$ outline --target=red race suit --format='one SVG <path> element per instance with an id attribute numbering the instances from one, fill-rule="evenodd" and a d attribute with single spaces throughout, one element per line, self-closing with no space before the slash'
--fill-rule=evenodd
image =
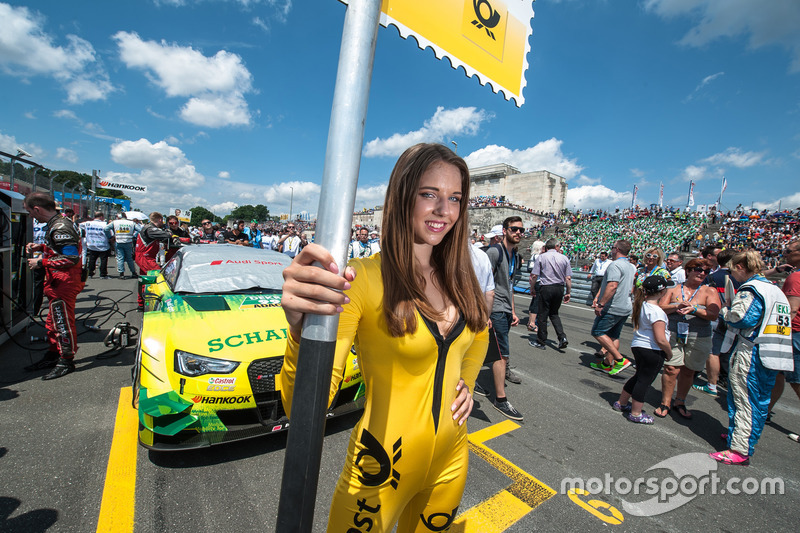
<path id="1" fill-rule="evenodd" d="M 171 246 L 172 242 L 176 240 L 182 243 L 189 243 L 191 239 L 173 236 L 170 230 L 166 228 L 160 228 L 150 223 L 144 226 L 138 234 L 136 241 L 134 253 L 134 259 L 140 271 L 139 274 L 144 275 L 151 270 L 160 270 L 161 266 L 156 261 L 160 248 L 162 242 L 165 246 L 165 261 L 168 262 L 177 251 L 181 245 Z M 138 305 L 140 309 L 144 306 L 143 286 L 140 284 L 138 299 Z"/>
<path id="2" fill-rule="evenodd" d="M 45 270 L 44 295 L 48 298 L 49 310 L 46 320 L 47 341 L 51 352 L 58 352 L 62 359 L 72 360 L 77 349 L 77 333 L 75 323 L 75 307 L 77 295 L 81 292 L 85 284 L 81 279 L 81 241 L 79 228 L 69 219 L 59 214 L 51 218 L 47 224 L 42 260 L 42 265 Z"/>

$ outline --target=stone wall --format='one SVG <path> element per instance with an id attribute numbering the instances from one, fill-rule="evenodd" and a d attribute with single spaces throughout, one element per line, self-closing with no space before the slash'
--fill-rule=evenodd
<path id="1" fill-rule="evenodd" d="M 470 169 L 472 182 L 470 195 L 474 198 L 480 196 L 504 196 L 507 202 L 520 205 L 538 212 L 558 212 L 565 208 L 568 187 L 565 178 L 544 170 L 533 172 L 521 173 L 506 165 L 494 165 L 490 167 L 485 167 L 474 169 Z M 500 167 L 499 171 L 491 172 L 481 172 L 488 168 L 494 169 Z"/>

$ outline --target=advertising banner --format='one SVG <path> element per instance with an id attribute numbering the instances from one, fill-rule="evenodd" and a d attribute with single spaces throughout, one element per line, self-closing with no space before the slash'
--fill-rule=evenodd
<path id="1" fill-rule="evenodd" d="M 170 208 L 167 214 L 168 216 L 173 214 L 178 218 L 180 222 L 190 223 L 191 219 L 191 210 L 187 209 L 175 208 Z"/>
<path id="2" fill-rule="evenodd" d="M 114 182 L 106 180 L 98 180 L 98 186 L 104 188 L 114 189 L 123 191 L 128 192 L 136 192 L 147 193 L 147 186 L 143 185 L 127 184 Z"/>

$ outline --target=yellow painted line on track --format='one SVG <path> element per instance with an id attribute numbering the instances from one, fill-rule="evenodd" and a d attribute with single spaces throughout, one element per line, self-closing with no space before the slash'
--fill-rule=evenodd
<path id="1" fill-rule="evenodd" d="M 475 454 L 512 480 L 512 484 L 488 499 L 462 513 L 454 522 L 451 530 L 455 533 L 502 533 L 526 515 L 533 509 L 556 494 L 554 490 L 487 447 L 484 443 L 489 440 L 521 427 L 510 420 L 506 420 L 468 435 L 469 449 Z"/>
<path id="2" fill-rule="evenodd" d="M 114 431 L 107 468 L 100 511 L 97 528 L 97 532 L 132 532 L 134 527 L 135 495 L 137 440 L 138 422 L 136 410 L 131 406 L 132 396 L 132 387 L 123 387 L 120 392 Z"/>

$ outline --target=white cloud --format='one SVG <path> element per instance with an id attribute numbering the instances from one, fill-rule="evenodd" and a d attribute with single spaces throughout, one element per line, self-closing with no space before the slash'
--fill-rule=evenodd
<path id="1" fill-rule="evenodd" d="M 187 122 L 201 126 L 213 128 L 235 125 L 248 125 L 251 118 L 247 103 L 240 93 L 225 95 L 207 95 L 191 98 L 181 109 L 180 116 Z"/>
<path id="2" fill-rule="evenodd" d="M 22 149 L 32 155 L 32 159 L 35 161 L 43 157 L 45 152 L 40 146 L 33 143 L 24 143 L 18 140 L 12 135 L 6 135 L 0 132 L 0 150 L 12 154 L 16 154 L 18 149 Z"/>
<path id="3" fill-rule="evenodd" d="M 775 210 L 779 208 L 783 210 L 788 209 L 792 210 L 800 207 L 800 192 L 790 195 L 771 202 L 754 202 L 753 205 L 756 209 L 764 210 L 763 209 Z"/>
<path id="4" fill-rule="evenodd" d="M 690 94 L 684 99 L 684 103 L 690 101 L 698 97 L 698 95 L 702 96 L 701 91 L 709 84 L 714 80 L 724 75 L 724 72 L 717 72 L 717 73 L 704 77 L 691 94 Z"/>
<path id="5" fill-rule="evenodd" d="M 471 168 L 495 164 L 506 163 L 518 169 L 522 172 L 529 172 L 541 170 L 547 170 L 565 178 L 569 180 L 578 175 L 585 168 L 577 164 L 576 159 L 570 159 L 562 153 L 561 148 L 563 141 L 552 138 L 527 149 L 515 150 L 496 145 L 489 145 L 470 154 L 464 158 Z"/>
<path id="6" fill-rule="evenodd" d="M 427 120 L 420 129 L 405 133 L 396 133 L 386 139 L 377 138 L 367 142 L 363 152 L 365 157 L 397 157 L 409 147 L 420 142 L 444 142 L 455 136 L 473 136 L 477 134 L 482 123 L 491 119 L 493 115 L 483 110 L 478 110 L 474 107 L 463 107 L 452 109 L 445 109 L 439 106 L 433 116 Z"/>
<path id="7" fill-rule="evenodd" d="M 212 205 L 209 208 L 214 214 L 221 217 L 231 213 L 231 211 L 237 207 L 239 207 L 239 204 L 229 201 L 224 202 Z"/>
<path id="8" fill-rule="evenodd" d="M 78 104 L 88 101 L 105 99 L 114 89 L 102 68 L 97 63 L 93 46 L 87 41 L 75 35 L 65 35 L 66 45 L 55 45 L 54 38 L 44 31 L 45 20 L 40 14 L 31 12 L 27 7 L 16 7 L 0 3 L 0 18 L 3 22 L 3 30 L 0 34 L 0 69 L 8 74 L 21 77 L 27 77 L 36 75 L 51 76 L 67 89 L 69 103 Z M 94 88 L 89 89 L 89 84 L 94 84 Z"/>
<path id="9" fill-rule="evenodd" d="M 56 152 L 56 158 L 59 159 L 64 160 L 68 162 L 73 164 L 77 163 L 78 159 L 77 153 L 70 149 L 59 147 Z"/>
<path id="10" fill-rule="evenodd" d="M 226 171 L 221 171 L 218 173 L 218 177 L 222 179 L 229 179 L 230 177 L 230 172 Z"/>
<path id="11" fill-rule="evenodd" d="M 222 50 L 208 58 L 195 49 L 165 42 L 144 41 L 135 33 L 121 31 L 112 36 L 118 43 L 121 59 L 128 67 L 143 70 L 150 81 L 165 91 L 169 97 L 190 97 L 181 110 L 180 115 L 187 122 L 208 127 L 220 127 L 234 125 L 249 125 L 251 116 L 243 94 L 253 91 L 252 76 L 239 55 Z"/>
<path id="12" fill-rule="evenodd" d="M 600 179 L 591 178 L 585 175 L 582 175 L 574 181 L 574 184 L 580 186 L 593 185 L 597 185 L 600 183 Z"/>
<path id="13" fill-rule="evenodd" d="M 733 166 L 739 168 L 747 168 L 764 162 L 763 159 L 766 152 L 742 152 L 740 148 L 730 147 L 723 152 L 715 154 L 700 161 L 713 165 L 718 165 Z"/>
<path id="14" fill-rule="evenodd" d="M 79 121 L 79 119 L 73 111 L 65 109 L 61 109 L 63 110 L 58 110 L 53 113 L 53 116 L 57 118 L 69 119 L 72 120 Z"/>
<path id="15" fill-rule="evenodd" d="M 383 183 L 383 184 L 367 187 L 360 187 L 357 189 L 355 203 L 355 209 L 358 210 L 364 208 L 372 208 L 378 206 L 383 206 L 388 183 Z"/>
<path id="16" fill-rule="evenodd" d="M 36 120 L 37 118 L 35 114 L 35 111 L 27 111 L 29 112 L 25 112 L 24 115 L 25 117 L 31 120 Z"/>
<path id="17" fill-rule="evenodd" d="M 708 168 L 704 166 L 688 165 L 682 172 L 680 176 L 683 181 L 699 181 L 704 179 L 710 177 L 708 173 Z"/>
<path id="18" fill-rule="evenodd" d="M 618 207 L 622 208 L 629 207 L 632 200 L 632 192 L 618 192 L 602 185 L 586 185 L 568 189 L 566 201 L 566 207 L 571 209 L 573 206 L 579 209 L 586 208 L 601 208 L 605 209 Z"/>
<path id="19" fill-rule="evenodd" d="M 778 45 L 787 49 L 791 55 L 790 72 L 800 72 L 800 3 L 795 0 L 771 0 L 764 2 L 754 2 L 750 0 L 645 0 L 644 7 L 665 18 L 688 17 L 696 23 L 678 43 L 686 46 L 701 47 L 722 37 L 733 38 L 744 35 L 747 39 L 749 48 L 754 49 L 770 45 Z"/>
<path id="20" fill-rule="evenodd" d="M 146 211 L 163 210 L 173 205 L 197 205 L 207 200 L 196 195 L 196 191 L 202 190 L 206 180 L 195 168 L 180 149 L 161 141 L 153 143 L 143 138 L 136 141 L 123 141 L 113 144 L 110 151 L 112 160 L 117 163 L 139 172 L 107 172 L 103 177 L 109 180 L 132 184 L 145 185 L 149 188 L 147 194 L 132 193 L 131 196 L 136 206 Z"/>
<path id="21" fill-rule="evenodd" d="M 260 17 L 257 16 L 252 19 L 252 24 L 262 29 L 264 31 L 269 33 L 270 29 L 267 23 Z"/>

